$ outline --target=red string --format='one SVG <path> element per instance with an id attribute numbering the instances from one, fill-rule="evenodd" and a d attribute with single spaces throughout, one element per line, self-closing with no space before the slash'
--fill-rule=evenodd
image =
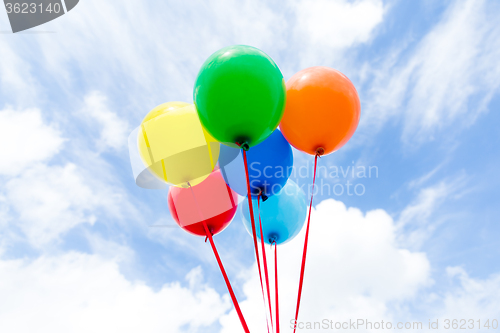
<path id="1" fill-rule="evenodd" d="M 305 239 L 303 252 L 301 268 L 298 293 L 297 301 L 295 318 L 294 333 L 296 332 L 297 322 L 300 305 L 302 291 L 304 274 L 306 261 L 307 250 L 309 233 L 310 221 L 313 200 L 315 181 L 316 176 L 317 160 L 320 154 L 316 154 L 315 158 L 314 171 L 312 190 L 309 210 L 307 224 Z"/>
<path id="2" fill-rule="evenodd" d="M 275 293 L 276 301 L 275 299 L 276 311 L 276 333 L 278 333 L 280 332 L 279 325 L 279 308 L 278 279 L 278 273 L 277 254 L 277 245 L 275 241 L 274 240 L 275 252 L 275 278 Z"/>
<path id="3" fill-rule="evenodd" d="M 264 300 L 264 304 L 265 302 L 264 289 L 263 285 L 261 268 L 259 256 L 257 239 L 255 223 L 253 211 L 252 196 L 251 192 L 249 176 L 247 158 L 245 149 L 242 149 L 242 153 L 244 161 L 245 170 L 247 185 L 247 190 L 249 207 L 250 219 L 251 217 L 252 232 L 254 243 L 255 254 L 256 256 L 260 281 L 262 293 Z M 268 331 L 269 333 L 269 326 Z"/>
<path id="4" fill-rule="evenodd" d="M 240 320 L 242 326 L 245 332 L 246 333 L 250 333 L 247 325 L 231 285 L 217 250 L 215 244 L 213 240 L 212 234 L 209 230 L 205 220 L 200 209 L 192 188 L 190 184 L 188 183 L 190 189 L 202 221 L 202 222 L 206 235 L 210 242 L 213 251 L 219 266 L 221 272 L 226 283 L 231 298 L 236 311 Z"/>
<path id="5" fill-rule="evenodd" d="M 245 332 L 246 333 L 250 333 L 250 332 L 240 308 L 237 300 L 227 275 L 225 271 L 224 267 L 214 243 L 211 232 L 209 232 L 208 227 L 205 221 L 203 219 L 203 225 L 206 233 L 208 237 L 212 248 L 220 269 L 225 281 L 232 300 L 234 306 L 240 320 L 242 326 Z"/>
<path id="6" fill-rule="evenodd" d="M 265 276 L 267 291 L 269 310 L 271 323 L 271 327 L 273 327 L 272 312 L 271 301 L 270 290 L 270 286 L 268 272 L 267 262 L 265 249 L 263 233 L 261 217 L 260 212 L 260 200 L 261 194 L 259 194 L 257 199 L 258 205 L 259 220 L 260 230 L 260 235 L 262 252 L 264 267 Z M 268 326 L 268 332 L 269 330 L 269 324 Z"/>

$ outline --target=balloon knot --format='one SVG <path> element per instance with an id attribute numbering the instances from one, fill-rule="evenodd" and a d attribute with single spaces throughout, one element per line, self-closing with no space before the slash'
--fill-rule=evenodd
<path id="1" fill-rule="evenodd" d="M 246 142 L 242 143 L 236 142 L 236 145 L 245 151 L 248 151 L 250 147 L 248 143 Z"/>
<path id="2" fill-rule="evenodd" d="M 208 229 L 208 231 L 210 234 L 210 236 L 206 235 L 205 242 L 206 243 L 208 239 L 208 238 L 212 236 L 212 238 L 214 234 L 213 233 L 213 229 Z"/>
<path id="3" fill-rule="evenodd" d="M 263 202 L 267 200 L 268 198 L 268 196 L 264 194 L 262 189 L 261 188 L 257 188 L 258 192 L 259 191 L 257 195 L 258 201 L 261 197 Z"/>
<path id="4" fill-rule="evenodd" d="M 316 149 L 316 154 L 318 157 L 322 157 L 320 156 L 324 155 L 325 151 L 324 148 L 320 147 Z"/>
<path id="5" fill-rule="evenodd" d="M 276 234 L 272 234 L 269 239 L 269 242 L 272 244 L 270 245 L 274 244 L 277 244 L 277 240 L 278 238 Z"/>

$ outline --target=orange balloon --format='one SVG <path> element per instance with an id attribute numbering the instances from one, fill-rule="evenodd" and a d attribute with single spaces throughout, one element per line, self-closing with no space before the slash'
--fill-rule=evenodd
<path id="1" fill-rule="evenodd" d="M 317 66 L 305 69 L 292 76 L 286 84 L 287 90 L 286 108 L 280 126 L 282 133 L 290 144 L 299 150 L 314 155 L 325 155 L 340 149 L 353 135 L 358 125 L 360 116 L 360 101 L 355 87 L 347 77 L 335 69 Z"/>

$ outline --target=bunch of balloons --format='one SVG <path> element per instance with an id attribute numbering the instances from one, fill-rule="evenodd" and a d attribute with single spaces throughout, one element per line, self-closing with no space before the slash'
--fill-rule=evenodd
<path id="1" fill-rule="evenodd" d="M 327 67 L 311 67 L 296 73 L 286 83 L 278 66 L 268 55 L 254 47 L 238 45 L 224 48 L 211 55 L 202 66 L 194 85 L 193 103 L 171 102 L 160 105 L 149 112 L 140 125 L 129 137 L 129 150 L 135 181 L 138 186 L 150 189 L 169 189 L 168 204 L 172 216 L 181 228 L 192 234 L 205 237 L 209 240 L 244 330 L 249 331 L 212 237 L 224 230 L 234 218 L 241 198 L 242 221 L 253 239 L 263 298 L 269 309 L 268 327 L 279 333 L 279 315 L 277 261 L 277 245 L 290 241 L 300 232 L 307 218 L 307 223 L 295 318 L 298 317 L 306 259 L 313 195 L 309 202 L 309 215 L 305 195 L 298 185 L 289 179 L 293 166 L 292 146 L 305 153 L 315 156 L 313 186 L 315 182 L 318 157 L 329 154 L 339 149 L 350 139 L 357 127 L 360 115 L 360 102 L 355 88 L 349 79 L 338 71 Z M 265 243 L 274 245 L 275 281 L 275 312 L 273 321 Z"/>

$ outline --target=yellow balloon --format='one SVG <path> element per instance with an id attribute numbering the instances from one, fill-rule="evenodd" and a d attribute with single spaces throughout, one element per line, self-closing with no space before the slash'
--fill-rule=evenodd
<path id="1" fill-rule="evenodd" d="M 168 184 L 180 187 L 195 186 L 208 177 L 213 170 L 219 157 L 220 145 L 202 126 L 194 105 L 182 102 L 170 102 L 158 106 L 148 113 L 142 122 L 138 137 L 138 146 L 142 161 L 154 176 Z"/>

